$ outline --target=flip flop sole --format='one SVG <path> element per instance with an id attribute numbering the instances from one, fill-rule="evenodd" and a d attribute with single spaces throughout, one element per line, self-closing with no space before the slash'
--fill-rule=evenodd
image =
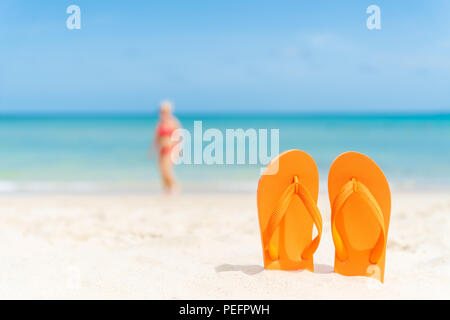
<path id="1" fill-rule="evenodd" d="M 352 194 L 348 199 L 336 219 L 336 227 L 340 232 L 344 245 L 347 250 L 348 256 L 347 261 L 341 261 L 336 253 L 334 269 L 336 273 L 349 276 L 367 276 L 376 278 L 383 282 L 384 278 L 386 245 L 377 264 L 370 263 L 370 254 L 376 243 L 381 230 L 376 218 L 371 212 L 366 201 L 356 194 Z M 354 179 L 364 184 L 370 191 L 378 203 L 383 215 L 386 234 L 389 226 L 391 206 L 391 195 L 388 182 L 379 166 L 370 158 L 360 153 L 354 152 L 347 152 L 337 157 L 332 164 L 329 171 L 328 184 L 329 197 L 332 209 L 335 200 L 345 184 Z"/>
<path id="2" fill-rule="evenodd" d="M 282 221 L 271 239 L 264 238 L 265 230 L 277 204 L 284 191 L 293 181 L 295 175 L 308 190 L 315 203 L 317 203 L 319 186 L 319 179 L 317 167 L 313 158 L 308 154 L 299 150 L 290 150 L 281 154 L 273 160 L 265 169 L 259 181 L 257 195 L 257 202 L 262 244 L 263 248 L 264 265 L 266 269 L 281 270 L 292 270 L 303 269 L 314 270 L 313 259 L 302 260 L 301 255 L 306 246 L 311 243 L 313 227 L 313 221 L 304 204 L 298 197 L 294 198 L 290 204 Z M 278 259 L 274 260 L 271 258 L 269 253 L 264 250 L 270 240 L 274 246 L 278 248 Z"/>

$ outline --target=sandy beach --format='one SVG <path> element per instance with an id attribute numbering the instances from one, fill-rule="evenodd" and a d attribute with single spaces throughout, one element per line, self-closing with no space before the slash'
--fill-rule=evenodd
<path id="1" fill-rule="evenodd" d="M 393 193 L 393 204 L 388 242 L 385 284 L 381 286 L 376 280 L 360 277 L 345 277 L 333 273 L 334 250 L 330 229 L 330 210 L 327 194 L 321 193 L 319 197 L 319 207 L 324 218 L 324 234 L 315 258 L 315 273 L 306 271 L 284 272 L 263 270 L 255 194 L 188 194 L 175 197 L 139 194 L 131 195 L 65 195 L 45 194 L 23 195 L 4 195 L 0 197 L 0 249 L 2 260 L 0 267 L 0 298 L 86 299 L 266 299 L 393 298 L 450 298 L 450 193 L 405 193 Z"/>

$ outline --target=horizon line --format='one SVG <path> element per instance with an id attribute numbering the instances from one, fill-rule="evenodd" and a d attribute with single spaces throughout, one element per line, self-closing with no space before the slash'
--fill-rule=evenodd
<path id="1" fill-rule="evenodd" d="M 278 116 L 364 116 L 438 116 L 450 116 L 450 111 L 437 110 L 427 111 L 377 111 L 369 110 L 371 111 L 327 111 L 288 111 L 266 112 L 232 111 L 208 112 L 195 111 L 189 112 L 183 111 L 173 113 L 177 116 L 196 116 L 200 115 L 205 116 L 232 116 L 255 117 Z M 58 117 L 81 116 L 89 117 L 102 116 L 157 116 L 159 111 L 61 111 L 20 111 L 16 112 L 6 111 L 0 111 L 0 117 L 21 117 L 25 116 L 32 117 Z"/>

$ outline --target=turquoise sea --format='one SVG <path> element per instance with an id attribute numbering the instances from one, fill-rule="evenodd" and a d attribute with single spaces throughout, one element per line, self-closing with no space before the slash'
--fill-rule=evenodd
<path id="1" fill-rule="evenodd" d="M 75 115 L 0 115 L 0 192 L 94 192 L 99 191 L 140 192 L 155 191 L 159 189 L 159 177 L 156 165 L 156 153 L 149 157 L 148 152 L 157 119 L 156 115 L 142 114 L 124 114 L 108 115 L 79 114 Z M 326 187 L 327 173 L 333 159 L 341 153 L 350 150 L 362 152 L 373 158 L 383 169 L 393 188 L 402 189 L 435 189 L 450 188 L 450 114 L 428 115 L 288 115 L 198 115 L 179 116 L 184 128 L 192 130 L 194 121 L 202 121 L 203 129 L 216 128 L 225 133 L 225 129 L 280 129 L 280 152 L 294 147 L 309 152 L 315 159 L 319 168 L 322 189 Z M 175 169 L 185 191 L 212 190 L 235 191 L 254 191 L 256 187 L 261 166 L 257 165 L 179 165 Z"/>

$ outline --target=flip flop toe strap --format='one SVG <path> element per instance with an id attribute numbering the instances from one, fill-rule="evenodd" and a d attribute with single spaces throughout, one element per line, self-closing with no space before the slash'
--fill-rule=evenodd
<path id="1" fill-rule="evenodd" d="M 331 219 L 333 240 L 335 245 L 337 258 L 342 261 L 346 261 L 348 258 L 348 253 L 341 236 L 336 226 L 336 218 L 342 211 L 342 209 L 352 194 L 358 194 L 368 204 L 371 213 L 375 216 L 381 231 L 376 243 L 371 252 L 369 257 L 370 263 L 374 264 L 378 263 L 384 249 L 386 242 L 386 235 L 384 219 L 382 211 L 377 201 L 368 188 L 361 182 L 352 177 L 352 180 L 348 182 L 344 185 L 334 201 L 332 209 L 332 217 Z"/>
<path id="2" fill-rule="evenodd" d="M 289 206 L 294 197 L 298 196 L 305 206 L 313 221 L 318 231 L 318 234 L 304 250 L 301 255 L 301 259 L 311 259 L 319 244 L 322 232 L 322 218 L 315 202 L 306 188 L 299 180 L 297 176 L 294 176 L 293 181 L 286 189 L 283 193 L 275 208 L 266 228 L 264 238 L 268 240 L 265 249 L 269 254 L 270 258 L 273 260 L 278 260 L 278 249 L 273 245 L 272 240 L 273 235 L 279 226 L 286 213 Z"/>

